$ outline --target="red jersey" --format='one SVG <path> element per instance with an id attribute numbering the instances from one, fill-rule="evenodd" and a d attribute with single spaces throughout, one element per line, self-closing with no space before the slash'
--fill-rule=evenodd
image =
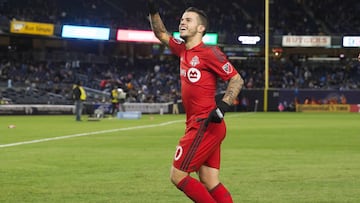
<path id="1" fill-rule="evenodd" d="M 203 42 L 191 49 L 186 50 L 185 43 L 175 38 L 171 37 L 169 43 L 169 47 L 174 54 L 180 57 L 180 67 L 181 89 L 182 99 L 187 119 L 187 124 L 197 118 L 206 118 L 211 110 L 216 107 L 215 97 L 218 77 L 225 81 L 229 80 L 232 77 L 237 74 L 236 70 L 228 60 L 225 54 L 216 46 L 206 46 Z"/>

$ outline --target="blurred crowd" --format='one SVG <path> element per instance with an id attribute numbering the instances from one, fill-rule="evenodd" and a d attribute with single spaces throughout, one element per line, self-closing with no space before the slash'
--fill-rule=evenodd
<path id="1" fill-rule="evenodd" d="M 180 88 L 178 80 L 178 59 L 170 55 L 131 59 L 109 56 L 109 63 L 80 63 L 45 61 L 20 57 L 14 58 L 9 56 L 7 49 L 3 49 L 0 62 L 0 82 L 14 86 L 23 85 L 30 89 L 39 89 L 56 94 L 60 94 L 70 98 L 72 83 L 80 79 L 85 87 L 104 92 L 108 92 L 115 87 L 120 87 L 128 91 L 128 102 L 169 102 L 174 92 L 179 92 Z M 149 23 L 147 19 L 146 4 L 142 4 L 137 1 L 113 0 L 79 0 L 76 4 L 70 0 L 0 0 L 0 28 L 8 27 L 11 19 L 59 24 L 73 24 L 135 29 L 150 29 Z M 339 3 L 335 0 L 320 1 L 312 0 L 272 0 L 270 7 L 270 28 L 272 34 L 286 35 L 291 34 L 311 35 L 328 34 L 349 34 L 360 33 L 359 22 L 356 13 L 360 8 L 360 1 L 350 0 Z M 360 85 L 359 81 L 360 69 L 359 63 L 346 58 L 337 61 L 325 62 L 313 62 L 300 55 L 291 55 L 286 57 L 272 58 L 270 62 L 269 77 L 269 88 L 316 88 L 345 90 L 350 89 L 358 89 Z M 262 0 L 248 0 L 226 1 L 219 2 L 215 0 L 183 0 L 177 1 L 159 0 L 161 14 L 169 31 L 176 31 L 183 9 L 189 6 L 196 6 L 203 9 L 209 15 L 210 25 L 209 32 L 216 32 L 229 36 L 241 33 L 248 34 L 264 34 L 264 6 Z M 249 57 L 245 60 L 231 60 L 245 81 L 245 89 L 263 88 L 265 75 L 263 59 Z M 219 81 L 219 92 L 225 86 Z"/>
<path id="2" fill-rule="evenodd" d="M 12 19 L 40 22 L 59 24 L 76 24 L 98 26 L 105 26 L 114 28 L 145 29 L 149 29 L 149 24 L 147 21 L 147 10 L 145 0 L 141 1 L 113 0 L 78 0 L 76 4 L 71 0 L 0 0 L 0 26 Z M 347 0 L 340 3 L 336 0 L 319 1 L 315 0 L 270 0 L 270 27 L 273 33 L 284 34 L 355 34 L 360 32 L 360 22 L 356 14 L 360 9 L 360 2 L 355 0 Z M 183 11 L 186 7 L 193 6 L 201 8 L 209 15 L 210 25 L 209 31 L 224 33 L 231 36 L 233 33 L 254 34 L 264 33 L 264 0 L 232 0 L 219 2 L 215 0 L 181 0 L 177 1 L 163 0 L 158 0 L 160 7 L 160 12 L 163 17 L 170 31 L 176 31 L 179 20 Z"/>
<path id="3" fill-rule="evenodd" d="M 127 59 L 115 60 L 108 64 L 80 64 L 80 66 L 74 67 L 70 64 L 66 63 L 40 63 L 15 61 L 3 61 L 0 65 L 0 75 L 1 81 L 6 81 L 11 80 L 13 86 L 20 85 L 24 85 L 33 89 L 39 89 L 58 94 L 69 96 L 71 86 L 74 81 L 81 80 L 84 86 L 90 88 L 100 91 L 110 92 L 112 88 L 117 87 L 122 88 L 128 92 L 127 102 L 170 102 L 172 93 L 180 91 L 178 60 L 172 56 L 168 56 L 160 59 L 139 59 L 132 63 Z M 347 60 L 329 63 L 329 62 L 316 63 L 309 61 L 305 61 L 301 58 L 297 57 L 291 58 L 271 59 L 269 73 L 269 88 L 296 88 L 329 89 L 342 90 L 359 89 L 360 85 L 360 65 L 357 61 Z M 244 89 L 249 89 L 264 88 L 264 81 L 265 75 L 263 61 L 258 58 L 250 58 L 246 60 L 231 60 L 245 81 Z M 224 90 L 224 83 L 219 80 L 219 92 Z"/>

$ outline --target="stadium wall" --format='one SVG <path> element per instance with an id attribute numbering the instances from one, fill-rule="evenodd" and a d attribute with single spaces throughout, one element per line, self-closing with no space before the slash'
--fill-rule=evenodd
<path id="1" fill-rule="evenodd" d="M 330 101 L 334 101 L 338 104 L 342 103 L 341 102 L 341 97 L 344 97 L 346 100 L 346 104 L 356 105 L 354 107 L 350 107 L 351 111 L 357 112 L 357 104 L 360 104 L 360 90 L 331 90 L 309 89 L 270 89 L 268 95 L 268 111 L 278 111 L 279 104 L 283 104 L 288 111 L 296 111 L 296 104 L 304 104 L 306 99 L 314 100 L 318 104 L 325 104 Z M 249 107 L 248 105 L 247 109 L 251 111 L 255 109 L 259 111 L 263 111 L 264 101 L 264 89 L 250 90 L 244 89 L 240 95 L 240 101 L 242 97 L 247 98 Z"/>
<path id="2" fill-rule="evenodd" d="M 360 106 L 360 90 L 328 90 L 306 89 L 270 89 L 268 95 L 268 111 L 279 111 L 279 104 L 284 105 L 284 111 L 296 111 L 296 104 L 303 105 L 306 99 L 311 99 L 316 101 L 318 105 L 311 108 L 308 106 L 300 106 L 297 108 L 316 111 L 320 111 L 320 109 L 336 109 L 335 106 L 331 107 L 330 106 L 326 107 L 326 101 L 332 100 L 340 104 L 341 97 L 346 98 L 346 106 L 338 106 L 341 111 L 350 112 L 359 112 Z M 18 104 L 5 104 L 0 106 L 0 115 L 56 115 L 60 114 L 67 115 L 74 114 L 74 105 L 57 105 L 39 104 L 35 105 L 27 104 L 22 105 Z M 240 92 L 238 104 L 234 106 L 233 112 L 246 111 L 264 111 L 264 89 L 245 89 Z M 126 111 L 138 111 L 144 114 L 167 114 L 172 113 L 172 102 L 167 103 L 124 103 Z M 84 103 L 84 114 L 93 114 L 94 110 L 99 108 L 103 109 L 105 113 L 111 112 L 111 103 Z M 184 109 L 181 102 L 179 104 L 179 112 L 184 114 Z"/>

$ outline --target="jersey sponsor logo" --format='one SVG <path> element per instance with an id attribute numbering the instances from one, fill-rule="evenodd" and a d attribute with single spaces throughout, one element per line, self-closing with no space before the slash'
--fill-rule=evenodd
<path id="1" fill-rule="evenodd" d="M 228 74 L 232 73 L 233 71 L 233 66 L 228 62 L 222 66 L 222 69 Z"/>
<path id="2" fill-rule="evenodd" d="M 200 80 L 201 76 L 201 72 L 198 69 L 194 68 L 190 68 L 187 73 L 187 76 L 190 82 L 194 83 Z"/>
<path id="3" fill-rule="evenodd" d="M 200 63 L 199 58 L 198 56 L 194 56 L 191 60 L 190 63 L 192 66 L 193 67 L 194 67 Z"/>
<path id="4" fill-rule="evenodd" d="M 174 157 L 175 161 L 179 160 L 181 157 L 183 153 L 183 148 L 181 146 L 177 146 L 176 149 L 175 156 Z"/>

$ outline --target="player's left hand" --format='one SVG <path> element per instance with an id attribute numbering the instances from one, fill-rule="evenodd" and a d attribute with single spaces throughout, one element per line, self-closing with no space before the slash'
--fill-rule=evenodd
<path id="1" fill-rule="evenodd" d="M 210 122 L 219 123 L 222 121 L 225 115 L 225 112 L 229 111 L 231 107 L 230 105 L 229 105 L 225 102 L 221 100 L 218 102 L 217 103 L 217 107 L 210 112 L 208 117 L 206 121 L 206 125 L 208 125 Z"/>

